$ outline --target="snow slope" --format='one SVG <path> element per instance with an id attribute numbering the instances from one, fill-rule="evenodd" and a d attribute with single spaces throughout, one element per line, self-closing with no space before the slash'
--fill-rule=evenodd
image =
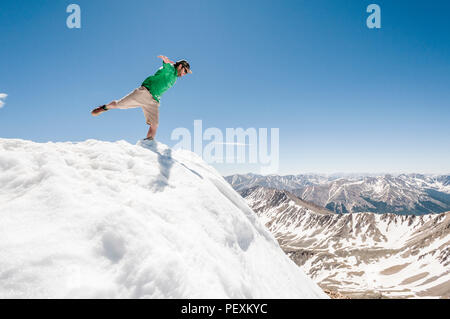
<path id="1" fill-rule="evenodd" d="M 327 298 L 323 291 L 304 274 L 282 251 L 275 240 L 244 201 L 216 171 L 191 152 L 179 150 L 175 151 L 160 143 L 139 142 L 136 146 L 123 141 L 113 143 L 90 140 L 79 143 L 48 143 L 42 144 L 16 139 L 0 139 L 0 298 Z"/>

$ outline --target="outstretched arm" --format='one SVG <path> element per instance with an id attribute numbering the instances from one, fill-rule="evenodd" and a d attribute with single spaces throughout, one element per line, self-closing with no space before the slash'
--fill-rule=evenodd
<path id="1" fill-rule="evenodd" d="M 161 55 L 157 57 L 162 59 L 164 63 L 169 63 L 173 64 L 176 62 L 171 61 L 168 57 Z"/>

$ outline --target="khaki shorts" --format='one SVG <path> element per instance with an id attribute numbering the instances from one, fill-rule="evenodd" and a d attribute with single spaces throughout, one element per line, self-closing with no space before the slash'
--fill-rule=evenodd
<path id="1" fill-rule="evenodd" d="M 153 126 L 158 126 L 159 120 L 159 107 L 160 103 L 156 101 L 150 93 L 147 88 L 141 86 L 126 96 L 119 100 L 116 100 L 105 106 L 109 109 L 125 109 L 141 107 L 144 113 L 146 119 L 146 123 Z"/>

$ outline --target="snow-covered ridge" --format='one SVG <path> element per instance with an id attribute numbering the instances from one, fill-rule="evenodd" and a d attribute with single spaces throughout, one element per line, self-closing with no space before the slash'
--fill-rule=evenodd
<path id="1" fill-rule="evenodd" d="M 175 151 L 160 143 L 139 142 L 136 146 L 123 141 L 113 143 L 90 140 L 79 143 L 38 143 L 14 139 L 0 139 L 0 298 L 259 298 L 327 298 L 322 290 L 305 275 L 282 251 L 276 241 L 245 202 L 217 172 L 193 153 L 181 150 Z"/>

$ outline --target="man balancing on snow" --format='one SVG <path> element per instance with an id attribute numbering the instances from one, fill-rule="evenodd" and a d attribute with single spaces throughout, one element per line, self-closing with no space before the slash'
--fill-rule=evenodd
<path id="1" fill-rule="evenodd" d="M 96 116 L 110 109 L 124 109 L 142 107 L 147 123 L 150 127 L 146 139 L 149 140 L 153 140 L 155 136 L 158 127 L 160 98 L 164 92 L 175 84 L 177 77 L 181 77 L 191 72 L 189 63 L 185 60 L 181 60 L 175 63 L 171 61 L 165 56 L 157 56 L 163 60 L 163 65 L 154 75 L 147 78 L 142 84 L 143 85 L 126 96 L 119 100 L 116 100 L 106 105 L 101 106 L 91 111 L 92 116 Z"/>

